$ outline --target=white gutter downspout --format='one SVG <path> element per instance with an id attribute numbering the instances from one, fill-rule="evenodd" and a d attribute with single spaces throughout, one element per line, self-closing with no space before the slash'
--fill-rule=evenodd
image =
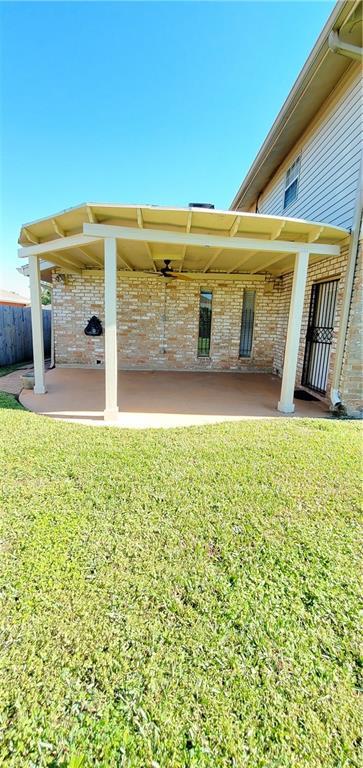
<path id="1" fill-rule="evenodd" d="M 53 369 L 55 366 L 55 342 L 54 335 L 55 337 L 54 320 L 54 315 L 53 292 L 53 286 L 51 286 L 49 290 L 50 290 L 51 296 L 51 352 L 50 369 Z"/>
<path id="2" fill-rule="evenodd" d="M 328 42 L 329 48 L 335 53 L 357 60 L 362 60 L 363 54 L 363 48 L 342 41 L 339 37 L 339 32 L 332 30 L 329 35 Z"/>
<path id="3" fill-rule="evenodd" d="M 337 406 L 342 402 L 339 392 L 339 387 L 342 369 L 346 338 L 352 295 L 353 286 L 360 232 L 362 215 L 363 192 L 361 178 L 361 167 L 360 167 L 357 193 L 355 209 L 351 234 L 345 283 L 336 349 L 336 353 L 332 385 L 330 396 L 332 405 Z"/>

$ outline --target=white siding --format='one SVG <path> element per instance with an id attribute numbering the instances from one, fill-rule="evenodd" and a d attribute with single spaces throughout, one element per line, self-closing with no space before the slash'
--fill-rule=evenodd
<path id="1" fill-rule="evenodd" d="M 360 158 L 362 147 L 362 79 L 357 65 L 352 65 L 348 73 L 332 94 L 310 128 L 299 141 L 261 195 L 258 202 L 258 211 L 264 214 L 289 216 L 325 222 L 349 228 L 352 224 L 358 180 Z M 299 154 L 301 154 L 301 165 L 298 194 L 297 199 L 284 210 L 285 176 L 287 169 Z"/>

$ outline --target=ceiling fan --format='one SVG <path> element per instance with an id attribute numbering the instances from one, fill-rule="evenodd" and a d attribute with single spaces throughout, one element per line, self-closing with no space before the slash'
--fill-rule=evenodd
<path id="1" fill-rule="evenodd" d="M 174 272 L 170 265 L 172 259 L 164 259 L 164 265 L 156 274 L 167 279 L 170 279 L 186 281 L 192 281 L 194 277 L 186 276 L 179 272 Z"/>

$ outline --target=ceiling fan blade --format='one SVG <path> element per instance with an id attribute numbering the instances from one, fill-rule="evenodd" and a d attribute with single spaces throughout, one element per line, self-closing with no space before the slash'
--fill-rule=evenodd
<path id="1" fill-rule="evenodd" d="M 193 281 L 194 279 L 193 277 L 184 275 L 180 273 L 174 273 L 176 272 L 172 273 L 168 273 L 167 276 L 177 280 L 188 281 Z"/>
<path id="2" fill-rule="evenodd" d="M 144 270 L 142 272 L 143 274 L 148 276 L 149 277 L 163 277 L 163 275 L 160 271 L 154 272 L 148 272 Z"/>

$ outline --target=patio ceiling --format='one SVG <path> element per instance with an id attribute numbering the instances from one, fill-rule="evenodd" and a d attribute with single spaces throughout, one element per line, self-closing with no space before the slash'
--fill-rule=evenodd
<path id="1" fill-rule="evenodd" d="M 327 224 L 296 219 L 233 211 L 210 210 L 198 208 L 167 208 L 152 206 L 98 204 L 88 203 L 24 225 L 21 229 L 19 243 L 22 247 L 18 255 L 25 257 L 35 254 L 58 266 L 61 271 L 78 273 L 84 270 L 104 270 L 104 237 L 115 237 L 117 242 L 117 267 L 128 277 L 144 274 L 154 275 L 163 265 L 164 259 L 171 259 L 172 269 L 197 278 L 227 276 L 238 278 L 242 274 L 270 274 L 278 276 L 293 270 L 296 251 L 304 244 L 308 244 L 311 263 L 336 255 L 341 244 L 350 235 L 347 230 Z"/>

